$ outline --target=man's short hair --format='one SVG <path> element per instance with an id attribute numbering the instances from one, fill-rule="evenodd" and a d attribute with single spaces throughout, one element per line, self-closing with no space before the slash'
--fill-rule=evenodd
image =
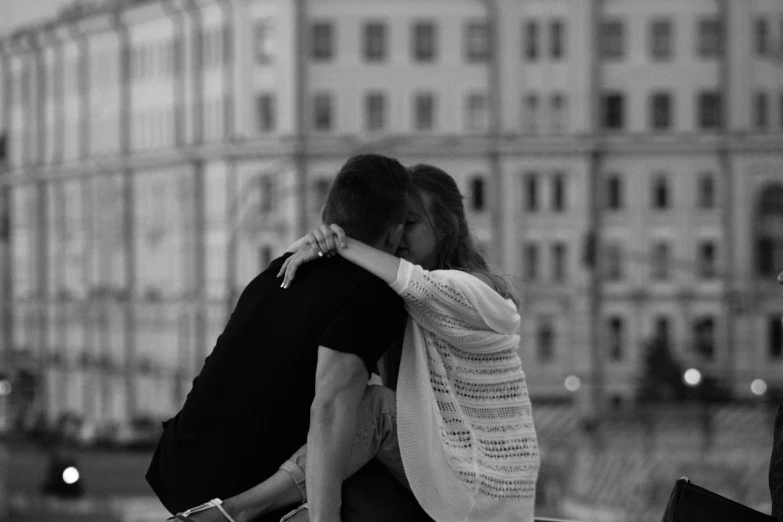
<path id="1" fill-rule="evenodd" d="M 322 221 L 326 224 L 336 224 L 342 227 L 348 235 L 366 243 L 371 244 L 378 240 L 393 224 L 404 223 L 408 210 L 408 199 L 407 194 L 410 176 L 407 170 L 395 159 L 376 154 L 363 154 L 350 157 L 337 174 L 330 188 L 322 213 Z"/>

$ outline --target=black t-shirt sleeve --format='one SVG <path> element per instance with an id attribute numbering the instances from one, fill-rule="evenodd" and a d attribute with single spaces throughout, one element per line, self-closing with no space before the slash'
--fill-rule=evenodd
<path id="1" fill-rule="evenodd" d="M 373 372 L 380 357 L 394 342 L 399 342 L 403 334 L 407 317 L 402 300 L 381 279 L 369 278 L 360 283 L 353 289 L 328 323 L 318 339 L 319 345 L 339 352 L 355 354 L 361 358 L 369 374 Z"/>

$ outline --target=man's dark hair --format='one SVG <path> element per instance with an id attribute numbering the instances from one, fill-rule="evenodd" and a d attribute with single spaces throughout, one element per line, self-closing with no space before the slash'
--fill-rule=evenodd
<path id="1" fill-rule="evenodd" d="M 363 154 L 350 157 L 337 174 L 331 186 L 323 209 L 322 218 L 324 224 L 336 224 L 342 227 L 348 235 L 366 243 L 371 244 L 378 240 L 393 224 L 404 223 L 408 209 L 408 198 L 407 194 L 410 176 L 407 170 L 396 160 L 379 154 Z"/>

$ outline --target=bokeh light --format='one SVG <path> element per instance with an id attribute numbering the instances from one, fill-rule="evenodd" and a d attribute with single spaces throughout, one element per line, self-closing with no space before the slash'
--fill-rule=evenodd
<path id="1" fill-rule="evenodd" d="M 701 372 L 696 369 L 692 368 L 685 371 L 683 378 L 685 383 L 689 386 L 696 386 L 701 383 L 702 377 Z"/>
<path id="2" fill-rule="evenodd" d="M 566 377 L 564 384 L 565 388 L 570 392 L 575 392 L 580 389 L 581 385 L 581 380 L 578 376 L 570 375 Z"/>
<path id="3" fill-rule="evenodd" d="M 63 471 L 62 476 L 64 482 L 70 485 L 75 484 L 79 480 L 80 476 L 79 472 L 74 466 L 69 466 Z"/>
<path id="4" fill-rule="evenodd" d="M 768 387 L 766 382 L 762 379 L 756 379 L 752 381 L 750 388 L 753 394 L 760 396 L 766 393 Z"/>

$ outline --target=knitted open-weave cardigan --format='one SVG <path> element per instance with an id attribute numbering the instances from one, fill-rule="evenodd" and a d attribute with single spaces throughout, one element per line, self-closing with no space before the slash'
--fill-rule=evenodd
<path id="1" fill-rule="evenodd" d="M 536 482 L 540 461 L 530 402 L 521 361 L 518 354 L 520 317 L 515 306 L 473 275 L 455 270 L 428 271 L 401 259 L 396 281 L 390 285 L 404 300 L 409 314 L 397 386 L 398 436 L 404 468 L 413 493 L 426 512 L 437 522 L 474 521 L 533 521 Z"/>

